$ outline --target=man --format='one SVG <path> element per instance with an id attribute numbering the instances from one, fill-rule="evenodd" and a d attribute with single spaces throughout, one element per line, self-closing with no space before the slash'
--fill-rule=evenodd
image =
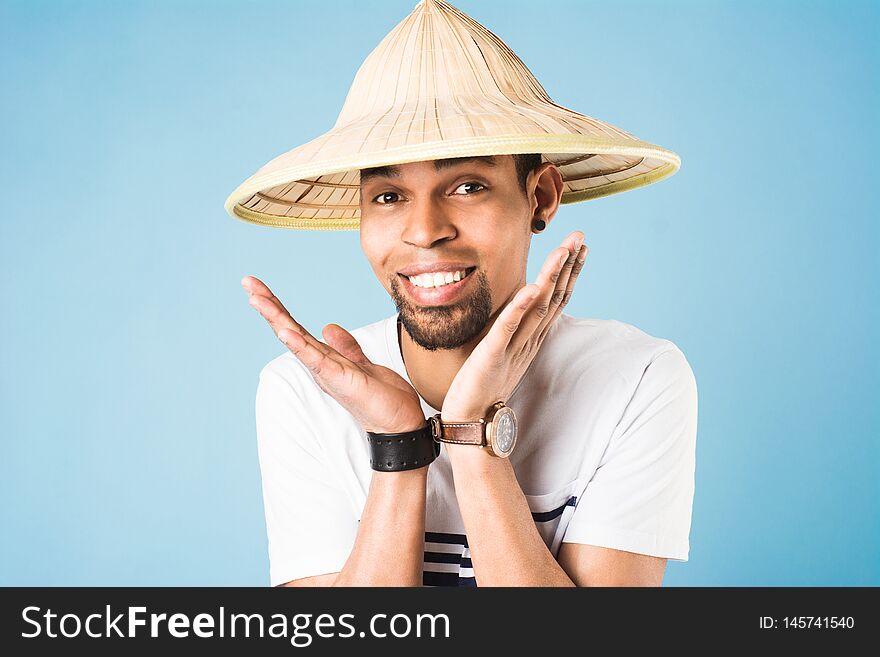
<path id="1" fill-rule="evenodd" d="M 526 262 L 532 238 L 550 223 L 567 194 L 586 198 L 658 180 L 668 162 L 652 162 L 656 146 L 621 168 L 597 159 L 606 189 L 585 194 L 571 182 L 593 178 L 574 154 L 605 149 L 595 136 L 587 146 L 534 137 L 542 153 L 510 152 L 496 133 L 497 153 L 477 141 L 504 129 L 501 105 L 484 119 L 476 138 L 422 139 L 419 151 L 431 157 L 365 157 L 372 147 L 361 147 L 346 160 L 320 156 L 320 150 L 337 148 L 338 134 L 360 134 L 367 144 L 382 120 L 364 132 L 365 117 L 390 115 L 351 106 L 384 84 L 370 75 L 386 75 L 395 41 L 409 44 L 406 28 L 444 43 L 425 46 L 425 52 L 457 53 L 446 26 L 471 30 L 491 78 L 514 99 L 511 71 L 498 72 L 504 47 L 446 3 L 426 0 L 370 55 L 359 72 L 333 133 L 288 154 L 294 163 L 272 162 L 231 196 L 227 208 L 246 221 L 301 228 L 353 217 L 340 191 L 354 179 L 348 166 L 357 163 L 357 216 L 361 246 L 377 278 L 397 305 L 397 314 L 349 332 L 334 323 L 323 327 L 323 342 L 308 334 L 260 279 L 248 276 L 241 281 L 251 301 L 288 349 L 261 370 L 255 406 L 273 585 L 521 585 L 542 586 L 661 585 L 667 559 L 687 560 L 692 503 L 697 409 L 696 384 L 688 363 L 675 344 L 618 321 L 577 319 L 563 313 L 587 256 L 583 233 L 575 230 L 547 258 L 535 283 L 526 285 Z M 437 109 L 448 96 L 438 68 L 431 73 Z M 634 146 L 617 144 L 603 152 L 632 154 Z M 392 135 L 384 136 L 385 153 L 393 152 Z M 528 80 L 521 61 L 512 71 Z M 393 115 L 406 116 L 405 102 Z M 614 170 L 631 178 L 613 179 Z"/>

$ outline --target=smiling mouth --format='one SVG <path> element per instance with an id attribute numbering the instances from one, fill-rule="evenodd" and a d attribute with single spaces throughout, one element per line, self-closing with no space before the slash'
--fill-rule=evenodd
<path id="1" fill-rule="evenodd" d="M 406 279 L 409 283 L 415 287 L 423 289 L 437 289 L 452 285 L 463 280 L 471 275 L 476 269 L 476 267 L 470 267 L 463 270 L 431 274 L 424 274 L 411 277 L 398 273 L 401 278 Z"/>

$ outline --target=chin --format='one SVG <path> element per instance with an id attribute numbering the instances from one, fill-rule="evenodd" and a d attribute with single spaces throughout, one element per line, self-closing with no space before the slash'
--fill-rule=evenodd
<path id="1" fill-rule="evenodd" d="M 407 298 L 394 278 L 391 281 L 391 296 L 398 310 L 401 323 L 414 342 L 424 349 L 431 351 L 456 349 L 465 346 L 479 336 L 491 319 L 492 311 L 491 294 L 486 276 L 478 271 L 478 286 L 464 299 L 452 305 L 430 306 L 416 305 Z"/>

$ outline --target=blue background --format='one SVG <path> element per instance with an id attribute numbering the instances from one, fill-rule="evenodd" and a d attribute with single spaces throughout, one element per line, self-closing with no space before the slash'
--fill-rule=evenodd
<path id="1" fill-rule="evenodd" d="M 395 312 L 359 249 L 357 232 L 308 233 L 259 227 L 231 219 L 222 208 L 226 195 L 264 163 L 332 127 L 359 63 L 414 6 L 415 0 L 63 2 L 1 0 L 0 5 L 0 168 L 4 205 L 0 228 L 0 585 L 268 585 L 268 561 L 253 413 L 258 371 L 284 348 L 249 303 L 238 281 L 248 273 L 264 279 L 311 332 L 333 321 L 352 329 Z M 878 453 L 878 225 L 874 198 L 878 144 L 877 2 L 553 2 L 461 0 L 455 5 L 498 34 L 518 53 L 556 101 L 677 152 L 683 160 L 679 173 L 655 185 L 563 208 L 534 244 L 528 271 L 532 281 L 545 257 L 572 229 L 583 229 L 591 253 L 567 312 L 575 316 L 618 319 L 679 344 L 695 372 L 699 393 L 697 470 L 689 562 L 669 562 L 663 585 L 880 585 L 880 461 Z"/>

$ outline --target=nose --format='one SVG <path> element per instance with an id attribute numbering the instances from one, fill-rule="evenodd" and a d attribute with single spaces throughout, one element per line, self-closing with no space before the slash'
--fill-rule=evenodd
<path id="1" fill-rule="evenodd" d="M 422 248 L 430 248 L 440 241 L 454 238 L 457 234 L 453 220 L 448 214 L 444 212 L 442 207 L 429 198 L 424 198 L 412 202 L 409 211 L 403 219 L 404 223 L 401 238 L 405 243 Z"/>

